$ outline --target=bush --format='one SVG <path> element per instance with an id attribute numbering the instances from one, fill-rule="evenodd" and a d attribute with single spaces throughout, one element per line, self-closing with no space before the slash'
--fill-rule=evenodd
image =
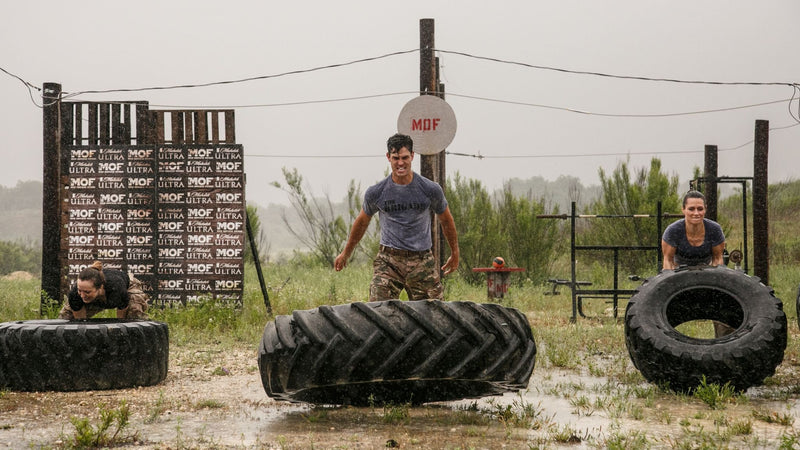
<path id="1" fill-rule="evenodd" d="M 41 248 L 31 245 L 18 242 L 14 242 L 0 241 L 0 275 L 5 275 L 17 271 L 23 271 L 32 273 L 38 275 L 41 273 Z"/>

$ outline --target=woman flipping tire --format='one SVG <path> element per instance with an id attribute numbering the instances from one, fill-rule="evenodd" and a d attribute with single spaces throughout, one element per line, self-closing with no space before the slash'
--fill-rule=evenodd
<path id="1" fill-rule="evenodd" d="M 265 327 L 258 360 L 263 385 L 268 395 L 277 399 L 322 404 L 421 403 L 494 395 L 526 387 L 535 363 L 536 348 L 528 321 L 520 311 L 498 305 L 427 300 L 413 301 L 390 300 L 386 301 L 320 307 L 312 310 L 296 311 L 290 316 L 279 316 Z"/>
<path id="2" fill-rule="evenodd" d="M 729 384 L 739 391 L 761 384 L 765 378 L 774 374 L 775 369 L 782 361 L 787 342 L 787 320 L 780 300 L 775 297 L 772 289 L 760 283 L 759 279 L 725 267 L 698 266 L 664 271 L 645 282 L 630 299 L 626 309 L 625 324 L 626 345 L 634 365 L 649 382 L 665 385 L 677 391 L 689 391 L 701 384 L 704 376 L 707 383 Z M 704 339 L 687 336 L 674 329 L 680 324 L 696 320 L 716 320 L 736 329 L 731 334 L 718 338 Z"/>
<path id="3" fill-rule="evenodd" d="M 115 319 L 95 319 L 73 320 L 54 319 L 50 320 L 32 320 L 0 323 L 0 388 L 24 391 L 72 391 L 117 389 L 158 384 L 166 378 L 169 352 L 167 324 L 155 321 Z"/>

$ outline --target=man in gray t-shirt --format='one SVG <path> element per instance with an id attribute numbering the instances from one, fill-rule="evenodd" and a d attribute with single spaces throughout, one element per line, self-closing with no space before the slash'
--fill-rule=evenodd
<path id="1" fill-rule="evenodd" d="M 439 219 L 445 237 L 451 250 L 451 255 L 441 269 L 446 276 L 456 270 L 459 263 L 459 252 L 456 228 L 442 189 L 438 184 L 412 171 L 413 151 L 413 141 L 408 135 L 394 134 L 387 142 L 387 155 L 392 171 L 391 175 L 367 189 L 362 209 L 354 222 L 344 250 L 335 258 L 334 267 L 336 271 L 342 270 L 366 231 L 374 214 L 379 213 L 381 228 L 380 250 L 373 264 L 374 273 L 370 288 L 370 301 L 374 301 L 398 298 L 401 291 L 405 289 L 410 300 L 431 299 L 443 299 L 443 289 L 431 250 L 431 212 L 435 213 Z"/>

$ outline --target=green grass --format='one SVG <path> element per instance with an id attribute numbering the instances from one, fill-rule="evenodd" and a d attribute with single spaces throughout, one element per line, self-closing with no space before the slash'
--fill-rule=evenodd
<path id="1" fill-rule="evenodd" d="M 740 399 L 722 387 L 710 385 L 688 397 L 647 383 L 631 363 L 624 340 L 624 300 L 620 302 L 620 317 L 614 318 L 606 311 L 570 324 L 571 300 L 568 289 L 556 296 L 544 294 L 552 287 L 525 281 L 511 285 L 507 298 L 495 302 L 521 310 L 530 321 L 537 346 L 536 370 L 547 368 L 579 374 L 607 377 L 608 383 L 597 386 L 587 386 L 577 382 L 562 382 L 546 393 L 568 399 L 576 417 L 595 415 L 616 419 L 664 424 L 676 428 L 675 434 L 665 441 L 658 441 L 642 432 L 612 430 L 596 437 L 566 425 L 560 426 L 544 415 L 542 407 L 520 400 L 510 405 L 493 404 L 490 409 L 452 411 L 448 417 L 437 416 L 436 423 L 463 424 L 471 429 L 465 433 L 485 434 L 487 427 L 499 426 L 509 429 L 544 430 L 535 443 L 547 447 L 578 442 L 609 448 L 645 448 L 664 444 L 673 448 L 702 448 L 708 446 L 746 446 L 743 439 L 755 439 L 756 433 L 748 431 L 760 422 L 787 427 L 781 442 L 788 448 L 800 439 L 793 429 L 794 415 L 761 409 L 757 406 L 747 410 L 747 416 L 720 423 L 712 408 L 742 406 Z M 170 324 L 170 346 L 213 344 L 218 352 L 230 347 L 255 347 L 260 340 L 265 325 L 277 315 L 289 314 L 296 309 L 312 309 L 321 305 L 366 301 L 371 273 L 369 265 L 353 265 L 338 273 L 328 268 L 290 263 L 264 265 L 269 301 L 273 313 L 269 315 L 253 266 L 246 267 L 243 307 L 238 310 L 218 306 L 210 302 L 169 310 L 151 309 L 151 318 Z M 789 323 L 789 337 L 784 362 L 773 377 L 768 378 L 759 398 L 795 402 L 800 396 L 800 345 L 795 304 L 800 273 L 796 266 L 771 266 L 770 278 L 777 297 L 783 300 Z M 40 280 L 0 280 L 0 321 L 39 319 Z M 487 302 L 485 284 L 471 285 L 456 275 L 445 278 L 446 299 L 452 301 Z M 405 405 L 382 405 L 381 422 L 402 425 L 409 421 L 409 407 Z M 148 421 L 157 422 L 168 406 L 163 398 L 146 413 Z M 98 427 L 80 417 L 81 435 L 97 436 Z M 679 404 L 692 412 L 678 412 L 658 406 L 665 403 Z M 226 405 L 207 399 L 200 407 L 218 410 Z M 212 376 L 228 376 L 225 367 L 215 362 Z M 47 317 L 54 317 L 57 311 L 50 311 Z M 602 398 L 606 405 L 598 405 L 597 400 Z M 694 415 L 697 408 L 704 414 Z"/>

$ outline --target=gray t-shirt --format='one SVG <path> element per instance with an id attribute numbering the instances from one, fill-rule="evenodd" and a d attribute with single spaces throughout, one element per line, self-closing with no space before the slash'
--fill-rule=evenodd
<path id="1" fill-rule="evenodd" d="M 447 203 L 442 188 L 436 183 L 414 172 L 411 183 L 404 185 L 395 184 L 392 180 L 391 175 L 366 190 L 363 206 L 364 212 L 370 216 L 379 213 L 381 232 L 381 238 L 380 243 L 385 246 L 403 250 L 422 251 L 430 249 L 432 245 L 431 236 L 431 211 L 438 215 L 446 211 Z"/>
<path id="2" fill-rule="evenodd" d="M 675 261 L 676 265 L 691 265 L 710 264 L 712 259 L 712 248 L 726 241 L 724 234 L 719 224 L 709 219 L 704 219 L 705 235 L 704 242 L 699 246 L 692 246 L 689 242 L 686 236 L 686 230 L 685 219 L 681 219 L 668 226 L 664 232 L 662 239 L 668 244 L 676 248 Z"/>

